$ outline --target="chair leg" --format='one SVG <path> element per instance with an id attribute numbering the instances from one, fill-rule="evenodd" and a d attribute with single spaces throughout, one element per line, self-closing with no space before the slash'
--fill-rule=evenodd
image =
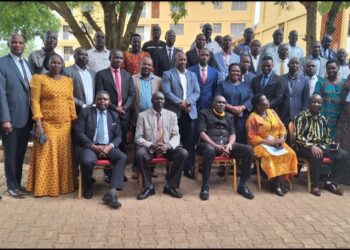
<path id="1" fill-rule="evenodd" d="M 200 165 L 201 163 L 201 159 L 198 158 L 196 162 L 195 163 L 195 170 L 194 179 L 197 180 L 199 172 Z"/>
<path id="2" fill-rule="evenodd" d="M 137 169 L 137 180 L 139 184 L 139 188 L 140 192 L 142 192 L 142 188 L 143 184 L 142 181 L 142 177 L 139 169 Z"/>
<path id="3" fill-rule="evenodd" d="M 79 165 L 78 167 L 79 171 L 79 175 L 78 180 L 79 178 L 79 182 L 78 186 L 79 184 L 78 191 L 78 198 L 80 199 L 82 196 L 82 175 L 81 166 Z"/>
<path id="4" fill-rule="evenodd" d="M 226 163 L 228 162 L 224 162 L 223 164 L 224 164 L 225 171 L 224 180 L 227 181 L 228 172 L 229 164 Z M 222 163 L 219 164 L 220 166 Z"/>
<path id="5" fill-rule="evenodd" d="M 309 164 L 306 164 L 307 168 L 307 188 L 309 193 L 311 193 L 311 177 L 310 168 Z"/>
<path id="6" fill-rule="evenodd" d="M 236 191 L 237 191 L 237 172 L 236 161 L 234 158 L 232 164 L 233 162 L 233 190 Z"/>
<path id="7" fill-rule="evenodd" d="M 257 175 L 258 185 L 258 190 L 260 193 L 261 189 L 261 182 L 260 167 L 260 163 L 256 160 Z"/>

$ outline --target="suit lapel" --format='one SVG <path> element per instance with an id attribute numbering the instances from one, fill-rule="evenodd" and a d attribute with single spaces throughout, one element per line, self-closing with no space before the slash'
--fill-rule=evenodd
<path id="1" fill-rule="evenodd" d="M 79 70 L 78 70 L 76 65 L 74 65 L 73 68 L 73 74 L 74 74 L 76 79 L 78 80 L 78 84 L 80 88 L 80 90 L 83 96 L 85 101 L 86 101 L 86 99 L 83 83 L 82 79 L 80 75 Z"/>
<path id="2" fill-rule="evenodd" d="M 21 83 L 24 88 L 28 91 L 29 86 L 26 86 L 26 84 L 21 73 L 18 68 L 16 64 L 12 58 L 11 55 L 8 55 L 9 62 L 12 68 L 14 68 L 14 72 L 15 71 L 17 75 L 20 80 Z"/>
<path id="3" fill-rule="evenodd" d="M 117 93 L 117 90 L 115 84 L 114 78 L 110 69 L 111 68 L 108 68 L 106 69 L 107 73 L 106 71 L 107 75 L 106 73 L 107 78 L 110 78 L 106 80 L 111 83 L 111 84 L 116 93 Z"/>
<path id="4" fill-rule="evenodd" d="M 95 108 L 92 108 L 90 112 L 91 112 L 92 121 L 94 130 L 93 132 L 93 136 L 94 136 L 97 126 L 97 120 L 96 122 L 97 116 L 97 108 L 93 107 Z"/>
<path id="5" fill-rule="evenodd" d="M 187 88 L 186 92 L 187 94 L 186 99 L 188 95 L 190 93 L 191 93 L 192 84 L 192 80 L 191 82 L 192 78 L 190 73 L 191 72 L 187 70 L 185 74 L 187 82 Z"/>
<path id="6" fill-rule="evenodd" d="M 112 141 L 112 136 L 113 138 L 112 131 L 112 125 L 113 121 L 112 116 L 108 111 L 108 109 L 106 113 L 107 115 L 107 124 L 109 137 L 109 141 Z"/>
<path id="7" fill-rule="evenodd" d="M 155 138 L 154 135 L 154 131 L 156 131 L 155 119 L 154 118 L 152 109 L 149 109 L 148 111 L 147 118 L 150 125 L 152 129 L 151 136 L 152 140 L 156 139 Z"/>

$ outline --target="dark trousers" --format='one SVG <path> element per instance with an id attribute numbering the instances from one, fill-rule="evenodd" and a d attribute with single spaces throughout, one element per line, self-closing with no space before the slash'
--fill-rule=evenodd
<path id="1" fill-rule="evenodd" d="M 124 172 L 127 160 L 127 156 L 122 152 L 118 149 L 113 148 L 107 155 L 107 159 L 111 161 L 112 165 L 112 170 L 110 187 L 115 188 L 119 190 L 123 190 L 124 180 Z M 96 153 L 92 149 L 88 148 L 82 150 L 79 155 L 79 162 L 81 165 L 82 174 L 84 186 L 84 189 L 87 190 L 86 188 L 92 183 L 92 179 L 93 169 L 96 164 L 98 158 Z"/>
<path id="2" fill-rule="evenodd" d="M 27 147 L 28 141 L 29 141 L 30 131 L 32 123 L 28 124 L 22 128 L 13 128 L 12 132 L 6 135 L 2 130 L 1 135 L 2 139 L 4 154 L 4 160 L 5 174 L 7 182 L 7 188 L 11 190 L 17 189 L 20 187 L 22 176 L 22 171 L 24 158 Z"/>
<path id="3" fill-rule="evenodd" d="M 332 159 L 332 168 L 329 177 L 329 181 L 330 181 L 336 184 L 340 183 L 348 168 L 348 161 L 347 163 L 348 154 L 345 150 L 339 149 L 336 151 L 331 151 L 327 148 L 324 152 L 324 157 Z M 297 152 L 297 156 L 307 159 L 309 162 L 310 167 L 311 181 L 312 185 L 318 185 L 319 181 L 320 173 L 320 167 L 321 169 L 323 158 L 315 158 L 312 154 L 310 149 L 300 148 Z"/>
<path id="4" fill-rule="evenodd" d="M 184 170 L 189 170 L 193 172 L 194 174 L 195 156 L 195 120 L 191 119 L 188 113 L 182 112 L 180 118 L 178 119 L 178 123 L 180 136 L 180 140 L 183 147 L 187 150 L 189 157 L 189 158 L 185 165 Z"/>
<path id="5" fill-rule="evenodd" d="M 168 150 L 164 157 L 173 163 L 170 169 L 166 176 L 167 186 L 175 188 L 179 188 L 183 169 L 188 158 L 188 153 L 183 147 L 177 147 L 173 150 Z M 150 153 L 148 148 L 144 147 L 137 148 L 136 157 L 136 164 L 142 175 L 143 183 L 143 188 L 148 188 L 152 183 L 151 171 L 148 164 L 150 160 L 154 159 L 154 154 Z"/>
<path id="6" fill-rule="evenodd" d="M 241 172 L 240 177 L 240 184 L 245 184 L 250 177 L 250 171 L 253 158 L 253 151 L 251 147 L 243 144 L 235 143 L 232 148 L 230 152 L 230 157 L 235 159 L 240 163 L 239 167 Z M 220 155 L 220 152 L 218 151 L 212 146 L 206 143 L 201 142 L 198 146 L 198 151 L 202 158 L 202 188 L 209 187 L 209 179 L 212 163 L 214 157 Z"/>

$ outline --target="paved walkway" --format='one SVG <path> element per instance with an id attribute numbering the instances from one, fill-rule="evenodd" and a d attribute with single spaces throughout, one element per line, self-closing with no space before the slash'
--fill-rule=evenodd
<path id="1" fill-rule="evenodd" d="M 156 194 L 145 201 L 137 201 L 138 184 L 130 178 L 120 199 L 123 208 L 114 211 L 102 203 L 101 198 L 108 186 L 103 181 L 102 171 L 94 171 L 97 182 L 94 186 L 94 196 L 91 200 L 77 199 L 77 192 L 56 198 L 34 198 L 29 196 L 21 200 L 13 199 L 5 195 L 0 203 L 0 248 L 126 248 L 265 248 L 350 248 L 350 186 L 343 186 L 346 194 L 342 197 L 323 191 L 321 197 L 312 196 L 306 192 L 306 179 L 305 175 L 294 180 L 293 190 L 284 197 L 279 197 L 268 191 L 268 183 L 263 183 L 263 191 L 258 194 L 256 176 L 252 176 L 249 185 L 255 194 L 255 200 L 247 200 L 232 191 L 231 180 L 225 181 L 216 175 L 216 170 L 212 172 L 212 181 L 209 201 L 203 202 L 199 198 L 200 181 L 194 181 L 183 177 L 180 189 L 185 196 L 181 199 L 175 199 L 163 194 L 164 172 L 158 168 L 159 176 L 155 181 Z M 0 194 L 6 190 L 3 166 L 0 162 Z M 25 165 L 25 181 L 29 165 Z M 130 172 L 128 167 L 126 174 L 129 178 Z"/>

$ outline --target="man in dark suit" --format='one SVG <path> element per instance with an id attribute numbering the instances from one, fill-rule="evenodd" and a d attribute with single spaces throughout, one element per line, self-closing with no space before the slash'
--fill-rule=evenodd
<path id="1" fill-rule="evenodd" d="M 147 163 L 157 155 L 161 155 L 169 160 L 173 162 L 173 163 L 166 177 L 166 183 L 163 192 L 175 198 L 181 198 L 182 194 L 176 190 L 180 185 L 182 171 L 188 158 L 188 153 L 184 148 L 180 146 L 180 141 L 179 128 L 177 124 L 177 118 L 175 113 L 163 108 L 164 104 L 164 95 L 158 91 L 152 95 L 152 107 L 140 113 L 138 117 L 135 138 L 135 142 L 137 146 L 136 159 L 137 165 L 142 175 L 144 191 L 137 195 L 137 199 L 142 200 L 147 198 L 151 195 L 155 194 L 155 189 L 152 183 L 151 171 Z"/>
<path id="2" fill-rule="evenodd" d="M 190 178 L 194 179 L 195 149 L 195 119 L 197 119 L 197 112 L 196 103 L 200 95 L 200 89 L 196 75 L 193 72 L 186 70 L 186 56 L 184 52 L 181 51 L 176 54 L 176 67 L 163 73 L 162 87 L 166 100 L 165 107 L 170 110 L 176 113 L 178 120 L 179 129 L 181 138 L 181 143 L 188 152 L 189 156 L 189 160 L 186 162 L 186 166 L 184 170 L 184 175 Z"/>
<path id="3" fill-rule="evenodd" d="M 308 107 L 309 97 L 309 84 L 306 78 L 299 71 L 299 67 L 300 63 L 298 57 L 290 58 L 289 64 L 288 62 L 289 72 L 281 77 L 284 88 L 284 94 L 282 104 L 279 109 L 279 113 L 278 114 L 281 120 L 284 124 L 287 129 L 288 125 L 294 118 L 297 115 Z"/>
<path id="4" fill-rule="evenodd" d="M 314 91 L 317 81 L 319 81 L 323 79 L 322 77 L 316 74 L 316 65 L 315 61 L 309 59 L 309 60 L 306 61 L 305 76 L 305 77 L 308 81 L 309 89 L 309 95 L 310 97 L 313 95 Z"/>
<path id="5" fill-rule="evenodd" d="M 258 40 L 253 40 L 250 45 L 250 59 L 251 63 L 250 66 L 249 71 L 255 74 L 258 74 L 259 70 L 261 73 L 261 68 L 260 70 L 261 65 L 259 64 L 260 60 L 260 56 L 261 42 Z"/>
<path id="6" fill-rule="evenodd" d="M 333 40 L 331 35 L 326 34 L 323 38 L 321 42 L 322 46 L 321 47 L 321 56 L 327 60 L 333 59 L 337 59 L 336 52 L 329 46 L 332 44 L 332 40 Z"/>
<path id="7" fill-rule="evenodd" d="M 199 53 L 201 49 L 205 47 L 206 42 L 206 38 L 204 34 L 202 33 L 201 33 L 196 36 L 196 40 L 195 41 L 196 47 L 186 52 L 187 60 L 187 66 L 188 68 L 199 63 Z M 217 66 L 213 53 L 208 50 L 210 55 L 208 63 L 211 67 L 216 68 L 217 68 Z"/>
<path id="8" fill-rule="evenodd" d="M 122 205 L 117 201 L 116 190 L 122 190 L 124 184 L 123 180 L 125 165 L 128 157 L 122 152 L 118 148 L 122 141 L 119 119 L 117 113 L 109 109 L 110 101 L 109 94 L 105 91 L 99 91 L 96 96 L 96 107 L 90 107 L 82 110 L 73 128 L 77 144 L 76 152 L 77 158 L 80 164 L 83 177 L 84 191 L 83 196 L 87 199 L 91 199 L 93 195 L 92 192 L 92 179 L 93 169 L 96 163 L 97 159 L 105 158 L 111 161 L 113 166 L 111 179 L 110 190 L 103 196 L 102 200 L 113 208 L 118 208 Z"/>
<path id="9" fill-rule="evenodd" d="M 7 42 L 10 49 L 10 54 L 0 58 L 0 113 L 1 135 L 4 152 L 4 160 L 5 174 L 7 182 L 7 193 L 14 198 L 23 198 L 23 193 L 24 189 L 20 186 L 21 182 L 23 162 L 32 126 L 29 85 L 32 75 L 29 65 L 22 57 L 25 46 L 25 42 L 23 36 L 19 34 L 12 34 Z"/>
<path id="10" fill-rule="evenodd" d="M 253 94 L 263 93 L 266 96 L 270 103 L 270 108 L 274 109 L 277 113 L 282 101 L 284 92 L 284 88 L 282 83 L 281 78 L 272 71 L 273 67 L 273 59 L 269 56 L 265 56 L 262 60 L 262 73 L 254 78 L 253 77 L 252 86 Z"/>
<path id="11" fill-rule="evenodd" d="M 241 75 L 241 82 L 245 84 L 250 88 L 251 88 L 252 81 L 256 74 L 249 71 L 249 69 L 251 66 L 251 62 L 250 58 L 252 58 L 248 55 L 241 55 L 240 59 L 240 63 Z"/>
<path id="12" fill-rule="evenodd" d="M 69 67 L 63 69 L 63 74 L 72 78 L 74 83 L 73 90 L 74 99 L 77 112 L 78 116 L 82 109 L 92 105 L 94 103 L 95 91 L 95 78 L 96 72 L 93 71 L 87 68 L 88 62 L 88 54 L 86 49 L 82 48 L 77 48 L 74 53 L 75 64 Z"/>
<path id="13" fill-rule="evenodd" d="M 160 76 L 158 77 L 163 77 L 163 72 L 168 70 L 174 67 L 175 65 L 175 57 L 176 53 L 181 50 L 174 47 L 174 44 L 176 40 L 176 33 L 172 30 L 170 30 L 166 32 L 165 38 L 166 42 L 166 46 L 164 48 L 157 50 L 154 54 L 154 63 L 155 75 Z"/>
<path id="14" fill-rule="evenodd" d="M 326 71 L 326 65 L 327 59 L 323 58 L 321 55 L 321 43 L 318 41 L 313 41 L 311 47 L 311 54 L 308 55 L 308 56 L 301 58 L 300 59 L 300 70 L 305 73 L 306 67 L 306 62 L 309 60 L 311 60 L 315 62 L 316 68 L 316 74 L 322 77 L 325 77 Z"/>

